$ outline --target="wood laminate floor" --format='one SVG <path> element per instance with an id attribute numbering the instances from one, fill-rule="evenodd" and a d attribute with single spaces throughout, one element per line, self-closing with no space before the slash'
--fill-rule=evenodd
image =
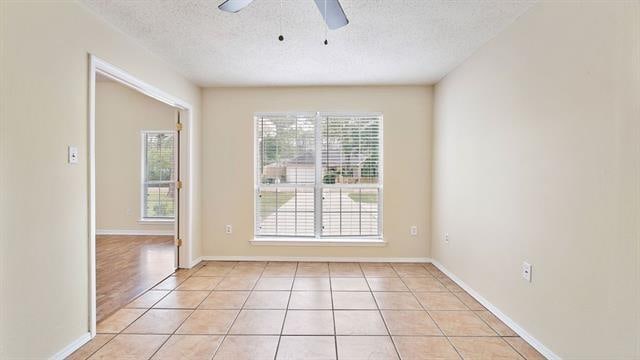
<path id="1" fill-rule="evenodd" d="M 143 236 L 101 235 L 96 238 L 96 283 L 97 321 L 99 322 L 174 272 L 174 266 L 175 248 L 173 242 L 173 236 Z"/>

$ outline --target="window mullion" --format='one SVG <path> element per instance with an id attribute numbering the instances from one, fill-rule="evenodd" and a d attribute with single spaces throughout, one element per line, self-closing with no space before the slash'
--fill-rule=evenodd
<path id="1" fill-rule="evenodd" d="M 314 204 L 314 236 L 317 238 L 321 237 L 322 233 L 322 191 L 322 138 L 321 118 L 320 113 L 316 113 L 315 126 L 315 168 L 314 195 L 315 199 Z"/>

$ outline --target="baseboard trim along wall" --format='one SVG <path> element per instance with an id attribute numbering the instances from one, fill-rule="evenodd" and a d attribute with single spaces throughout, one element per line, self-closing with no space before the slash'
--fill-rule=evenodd
<path id="1" fill-rule="evenodd" d="M 108 229 L 96 229 L 96 235 L 138 235 L 161 236 L 170 236 L 174 235 L 174 230 L 130 230 Z"/>
<path id="2" fill-rule="evenodd" d="M 396 258 L 374 257 L 319 257 L 297 256 L 202 256 L 192 262 L 192 267 L 203 261 L 298 261 L 321 262 L 388 262 L 411 263 L 427 263 L 431 262 L 431 259 L 427 257 L 409 258 Z"/>
<path id="3" fill-rule="evenodd" d="M 549 360 L 561 360 L 561 357 L 554 353 L 541 342 L 536 339 L 523 328 L 477 292 L 455 275 L 448 270 L 440 263 L 432 259 L 432 263 L 445 274 L 480 303 L 519 335 L 523 339 L 537 350 Z"/>
<path id="4" fill-rule="evenodd" d="M 52 360 L 60 360 L 64 359 L 85 344 L 91 340 L 91 333 L 87 332 L 69 344 L 64 348 L 49 358 Z"/>

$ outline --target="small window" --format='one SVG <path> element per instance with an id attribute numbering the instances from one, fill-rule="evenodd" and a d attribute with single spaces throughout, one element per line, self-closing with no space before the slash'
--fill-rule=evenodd
<path id="1" fill-rule="evenodd" d="M 142 134 L 142 209 L 142 220 L 161 220 L 170 221 L 174 220 L 175 214 L 175 165 L 176 161 L 175 156 L 175 149 L 176 145 L 175 140 L 176 134 L 172 131 L 144 131 Z"/>
<path id="2" fill-rule="evenodd" d="M 359 237 L 378 238 L 382 236 L 381 215 L 382 198 L 381 163 L 381 115 L 362 114 L 283 113 L 283 114 L 256 115 L 256 237 L 347 238 Z"/>

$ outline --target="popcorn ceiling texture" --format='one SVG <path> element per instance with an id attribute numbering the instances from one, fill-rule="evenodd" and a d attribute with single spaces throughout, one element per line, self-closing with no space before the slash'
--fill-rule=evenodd
<path id="1" fill-rule="evenodd" d="M 140 1 L 112 0 L 82 0 L 90 9 L 164 59 L 191 80 L 201 86 L 349 85 L 396 84 L 434 84 L 486 42 L 510 24 L 532 5 L 533 1 L 440 1 L 418 0 L 340 0 L 351 24 L 328 34 L 329 46 L 323 45 L 325 34 L 324 22 L 313 0 L 283 0 L 282 31 L 286 41 L 280 42 L 277 38 L 280 33 L 280 0 L 256 0 L 236 15 L 220 11 L 216 8 L 222 0 Z"/>

